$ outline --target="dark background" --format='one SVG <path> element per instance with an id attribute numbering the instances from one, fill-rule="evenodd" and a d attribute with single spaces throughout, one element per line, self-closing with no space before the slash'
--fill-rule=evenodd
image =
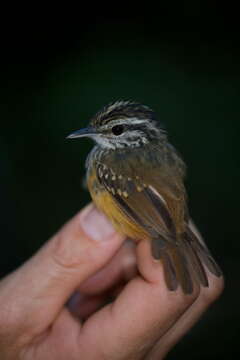
<path id="1" fill-rule="evenodd" d="M 0 271 L 2 277 L 29 257 L 67 220 L 89 201 L 89 194 L 80 188 L 84 172 L 84 160 L 92 144 L 88 141 L 67 141 L 65 136 L 86 124 L 91 115 L 108 102 L 119 99 L 130 99 L 139 101 L 155 109 L 159 118 L 167 127 L 171 141 L 183 155 L 188 165 L 187 187 L 189 192 L 191 213 L 202 232 L 209 246 L 222 268 L 226 278 L 226 287 L 223 295 L 194 328 L 171 352 L 168 359 L 224 359 L 237 354 L 237 330 L 240 321 L 239 302 L 239 275 L 238 262 L 240 246 L 239 221 L 239 129 L 240 53 L 237 9 L 233 8 L 231 2 L 222 6 L 211 1 L 179 2 L 172 1 L 157 8 L 131 8 L 123 3 L 111 4 L 112 8 L 103 9 L 93 3 L 86 9 L 33 8 L 14 8 L 2 15 L 1 44 L 1 62 L 0 153 L 1 240 Z"/>

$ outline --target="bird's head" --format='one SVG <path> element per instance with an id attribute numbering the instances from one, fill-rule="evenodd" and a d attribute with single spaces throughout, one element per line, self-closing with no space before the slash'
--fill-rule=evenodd
<path id="1" fill-rule="evenodd" d="M 117 101 L 106 106 L 93 116 L 88 127 L 77 131 L 69 135 L 68 138 L 89 137 L 94 139 L 99 145 L 101 147 L 108 149 L 112 149 L 132 147 L 139 147 L 152 141 L 153 140 L 162 139 L 166 137 L 165 131 L 160 127 L 156 120 L 155 113 L 148 107 L 135 102 L 127 101 Z"/>

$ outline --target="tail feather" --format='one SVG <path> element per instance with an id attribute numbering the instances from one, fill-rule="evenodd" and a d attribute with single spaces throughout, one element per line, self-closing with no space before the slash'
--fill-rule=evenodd
<path id="1" fill-rule="evenodd" d="M 190 273 L 190 269 L 188 265 L 188 260 L 185 252 L 181 244 L 177 244 L 177 245 L 172 246 L 167 250 L 171 255 L 171 259 L 173 263 L 173 266 L 175 266 L 177 277 L 178 282 L 181 286 L 184 293 L 189 294 L 193 293 L 193 281 L 192 277 Z"/>
<path id="2" fill-rule="evenodd" d="M 207 277 L 206 272 L 197 252 L 195 251 L 186 235 L 185 233 L 182 239 L 183 245 L 186 255 L 188 259 L 189 267 L 190 267 L 196 281 L 202 285 L 202 286 L 207 287 L 209 286 L 208 278 Z"/>
<path id="3" fill-rule="evenodd" d="M 164 271 L 164 275 L 167 286 L 170 290 L 176 290 L 179 284 L 180 284 L 184 292 L 188 294 L 192 293 L 193 289 L 193 284 L 191 276 L 189 270 L 186 257 L 184 253 L 180 247 L 176 243 L 164 241 L 165 245 L 163 248 L 163 239 L 156 238 L 152 240 L 152 254 L 155 259 L 161 259 L 163 263 Z"/>
<path id="4" fill-rule="evenodd" d="M 169 290 L 173 291 L 177 289 L 178 285 L 177 277 L 176 272 L 171 259 L 170 257 L 166 251 L 164 251 L 163 253 L 162 251 L 162 256 L 161 258 L 163 262 L 164 270 L 164 275 L 166 283 L 169 289 Z"/>
<path id="5" fill-rule="evenodd" d="M 208 270 L 219 278 L 222 274 L 221 270 L 212 257 L 208 249 L 204 243 L 198 239 L 197 235 L 188 227 L 187 231 L 181 235 L 178 241 L 170 241 L 160 238 L 156 238 L 152 240 L 152 254 L 155 259 L 161 259 L 163 263 L 165 280 L 169 290 L 176 290 L 179 284 L 185 294 L 190 294 L 193 292 L 193 284 L 194 282 L 205 287 L 209 286 L 207 274 L 204 265 L 205 265 Z"/>
<path id="6" fill-rule="evenodd" d="M 198 238 L 190 228 L 188 228 L 188 235 L 190 239 L 189 241 L 196 254 L 198 254 L 198 255 L 201 260 L 206 266 L 211 273 L 218 277 L 222 276 L 222 272 L 217 263 L 216 263 L 207 247 L 204 243 L 200 242 Z"/>

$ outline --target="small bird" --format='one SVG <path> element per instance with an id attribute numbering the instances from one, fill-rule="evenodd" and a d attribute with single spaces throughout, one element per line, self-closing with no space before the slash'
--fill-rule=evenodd
<path id="1" fill-rule="evenodd" d="M 158 121 L 153 110 L 146 106 L 136 102 L 128 101 L 117 101 L 104 107 L 92 117 L 89 127 L 77 131 L 69 135 L 68 138 L 88 137 L 93 139 L 96 143 L 86 159 L 87 179 L 87 184 L 92 198 L 97 207 L 110 219 L 117 231 L 132 239 L 139 240 L 146 239 L 151 242 L 151 252 L 154 259 L 161 260 L 163 264 L 165 281 L 168 289 L 174 291 L 180 286 L 185 294 L 191 294 L 195 283 L 204 287 L 209 285 L 206 268 L 213 274 L 218 277 L 222 276 L 221 270 L 215 262 L 192 221 L 188 211 L 187 198 L 184 182 L 186 167 L 180 155 L 168 141 L 166 132 Z"/>

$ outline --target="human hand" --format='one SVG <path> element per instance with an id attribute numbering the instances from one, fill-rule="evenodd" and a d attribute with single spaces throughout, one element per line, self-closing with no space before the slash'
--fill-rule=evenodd
<path id="1" fill-rule="evenodd" d="M 180 288 L 173 292 L 166 289 L 162 266 L 151 258 L 149 242 L 142 241 L 136 246 L 125 242 L 123 237 L 115 232 L 105 218 L 91 204 L 68 223 L 28 261 L 0 282 L 0 348 L 1 360 L 19 359 L 24 360 L 71 360 L 80 359 L 87 360 L 162 359 L 199 318 L 208 307 L 221 294 L 223 287 L 223 279 L 209 275 L 210 288 L 195 288 L 193 295 L 184 295 Z M 108 294 L 116 297 L 113 302 L 106 304 Z M 75 296 L 68 300 L 75 291 Z M 138 273 L 136 269 L 136 261 L 138 265 Z"/>

